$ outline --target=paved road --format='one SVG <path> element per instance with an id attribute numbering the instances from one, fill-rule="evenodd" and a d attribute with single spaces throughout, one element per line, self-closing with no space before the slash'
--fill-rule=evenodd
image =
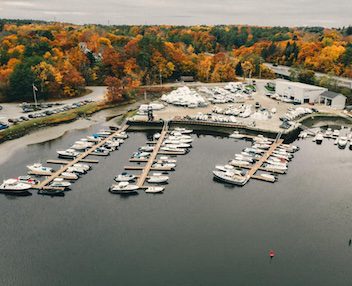
<path id="1" fill-rule="evenodd" d="M 81 101 L 82 100 L 86 100 L 99 101 L 103 99 L 106 91 L 106 87 L 96 86 L 89 86 L 88 89 L 92 90 L 92 92 L 84 96 L 76 98 L 73 98 L 61 100 L 58 102 L 65 104 L 70 104 Z M 6 122 L 10 118 L 15 118 L 19 117 L 23 115 L 29 115 L 30 113 L 26 114 L 22 112 L 22 108 L 19 105 L 19 103 L 0 103 L 0 104 L 3 108 L 0 112 L 0 121 L 2 121 Z M 46 110 L 50 110 L 58 107 L 56 105 L 56 107 L 45 109 Z"/>

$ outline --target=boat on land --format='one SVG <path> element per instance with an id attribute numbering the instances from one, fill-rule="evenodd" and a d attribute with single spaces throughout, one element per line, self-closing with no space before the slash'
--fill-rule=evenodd
<path id="1" fill-rule="evenodd" d="M 345 148 L 348 142 L 348 141 L 347 137 L 343 136 L 341 137 L 339 137 L 338 140 L 337 144 L 339 148 Z"/>
<path id="2" fill-rule="evenodd" d="M 164 187 L 156 186 L 152 186 L 148 187 L 145 191 L 147 193 L 152 193 L 154 194 L 158 193 L 162 193 L 164 191 Z"/>
<path id="3" fill-rule="evenodd" d="M 223 182 L 235 185 L 242 186 L 246 184 L 248 182 L 249 178 L 248 176 L 244 176 L 234 175 L 232 173 L 219 171 L 213 171 L 213 174 L 215 178 Z"/>
<path id="4" fill-rule="evenodd" d="M 44 166 L 40 163 L 35 163 L 32 165 L 27 165 L 27 167 L 30 171 L 39 173 L 43 174 L 47 174 L 49 175 L 53 172 L 55 171 L 50 167 L 46 167 Z"/>
<path id="5" fill-rule="evenodd" d="M 120 174 L 113 179 L 117 182 L 127 182 L 134 181 L 136 178 L 136 176 L 132 174 L 126 173 L 128 172 L 124 172 Z"/>
<path id="6" fill-rule="evenodd" d="M 19 180 L 15 179 L 6 179 L 8 180 L 4 180 L 2 184 L 0 186 L 0 191 L 1 193 L 18 195 L 23 194 L 29 194 L 29 190 L 32 188 L 32 184 L 20 182 Z"/>
<path id="7" fill-rule="evenodd" d="M 130 184 L 127 182 L 121 182 L 117 184 L 113 184 L 109 189 L 109 193 L 110 192 L 114 194 L 122 194 L 120 195 L 129 194 L 133 194 L 138 192 L 139 187 L 136 185 Z"/>

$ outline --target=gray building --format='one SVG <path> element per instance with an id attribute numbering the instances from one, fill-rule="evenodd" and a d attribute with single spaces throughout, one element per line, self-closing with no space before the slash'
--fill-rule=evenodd
<path id="1" fill-rule="evenodd" d="M 343 95 L 335 92 L 329 91 L 324 91 L 320 96 L 320 103 L 325 104 L 325 105 L 335 109 L 344 109 L 345 107 L 346 101 L 346 97 Z"/>

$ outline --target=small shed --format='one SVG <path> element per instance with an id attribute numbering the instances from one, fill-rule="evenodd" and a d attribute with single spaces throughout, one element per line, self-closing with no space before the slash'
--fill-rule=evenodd
<path id="1" fill-rule="evenodd" d="M 330 91 L 324 91 L 320 96 L 320 103 L 325 104 L 325 105 L 335 109 L 344 109 L 345 107 L 346 101 L 346 97 L 343 95 L 342 94 Z"/>

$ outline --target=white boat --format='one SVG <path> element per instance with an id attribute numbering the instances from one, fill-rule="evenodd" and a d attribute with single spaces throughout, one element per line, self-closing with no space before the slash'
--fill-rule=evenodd
<path id="1" fill-rule="evenodd" d="M 125 139 L 129 138 L 128 137 L 128 134 L 127 133 L 123 131 L 124 132 L 117 133 L 119 134 L 114 135 L 114 138 Z"/>
<path id="2" fill-rule="evenodd" d="M 110 192 L 116 194 L 129 194 L 136 193 L 139 188 L 137 185 L 133 185 L 128 183 L 129 182 L 120 182 L 120 183 L 112 185 L 109 189 Z"/>
<path id="3" fill-rule="evenodd" d="M 340 130 L 335 129 L 333 132 L 332 136 L 335 137 L 339 137 L 340 133 Z"/>
<path id="4" fill-rule="evenodd" d="M 330 128 L 328 128 L 325 133 L 324 136 L 324 137 L 328 138 L 332 137 L 333 133 L 332 129 Z"/>
<path id="5" fill-rule="evenodd" d="M 73 167 L 75 167 L 80 168 L 86 171 L 89 171 L 91 168 L 91 166 L 86 164 L 78 163 L 74 164 Z"/>
<path id="6" fill-rule="evenodd" d="M 40 183 L 39 180 L 36 179 L 30 176 L 26 175 L 25 176 L 21 176 L 17 177 L 18 182 L 32 185 L 36 185 Z"/>
<path id="7" fill-rule="evenodd" d="M 322 134 L 320 133 L 319 133 L 314 137 L 313 142 L 316 142 L 317 144 L 321 144 L 324 138 Z"/>
<path id="8" fill-rule="evenodd" d="M 114 178 L 115 181 L 120 182 L 125 182 L 134 181 L 136 178 L 136 176 L 132 174 L 128 174 L 127 172 L 124 172 L 120 174 Z"/>
<path id="9" fill-rule="evenodd" d="M 187 148 L 191 148 L 191 145 L 186 143 L 179 143 L 175 144 L 164 144 L 163 146 L 171 148 L 179 148 L 183 149 Z"/>
<path id="10" fill-rule="evenodd" d="M 63 179 L 70 180 L 77 180 L 79 178 L 77 174 L 69 172 L 64 172 L 60 175 Z"/>
<path id="11" fill-rule="evenodd" d="M 169 163 L 177 163 L 177 160 L 175 159 L 170 158 L 166 156 L 160 156 L 158 160 L 158 162 Z"/>
<path id="12" fill-rule="evenodd" d="M 150 155 L 150 153 L 148 152 L 135 152 L 133 155 L 134 158 L 140 158 L 149 157 Z"/>
<path id="13" fill-rule="evenodd" d="M 148 187 L 145 191 L 147 193 L 162 193 L 164 191 L 164 187 L 156 186 L 152 186 Z"/>
<path id="14" fill-rule="evenodd" d="M 72 166 L 67 168 L 67 172 L 72 173 L 85 174 L 86 172 L 84 169 L 77 167 Z"/>
<path id="15" fill-rule="evenodd" d="M 244 135 L 240 134 L 240 132 L 238 131 L 234 131 L 233 133 L 229 135 L 230 138 L 239 139 L 241 139 L 245 137 Z"/>
<path id="16" fill-rule="evenodd" d="M 61 151 L 57 151 L 57 155 L 58 154 L 60 158 L 73 159 L 77 157 L 77 156 L 81 153 L 73 149 L 66 149 L 68 150 Z"/>
<path id="17" fill-rule="evenodd" d="M 31 184 L 19 182 L 17 179 L 6 179 L 8 180 L 4 180 L 2 184 L 0 186 L 0 192 L 5 193 L 17 194 L 26 193 L 32 188 L 32 185 Z"/>
<path id="18" fill-rule="evenodd" d="M 159 133 L 155 133 L 153 136 L 154 139 L 156 140 L 160 138 L 161 134 Z"/>
<path id="19" fill-rule="evenodd" d="M 138 150 L 144 152 L 152 152 L 154 149 L 154 147 L 150 146 L 141 146 L 143 147 L 139 147 Z"/>
<path id="20" fill-rule="evenodd" d="M 163 146 L 159 149 L 162 151 L 178 154 L 186 154 L 187 152 L 187 150 L 180 148 L 175 148 L 164 146 Z"/>
<path id="21" fill-rule="evenodd" d="M 271 182 L 275 182 L 277 179 L 277 177 L 273 175 L 265 173 L 261 173 L 263 174 L 260 174 L 260 176 L 270 181 Z"/>
<path id="22" fill-rule="evenodd" d="M 177 127 L 173 130 L 176 132 L 183 134 L 189 134 L 193 132 L 194 131 L 189 129 Z"/>
<path id="23" fill-rule="evenodd" d="M 264 163 L 263 166 L 267 171 L 275 172 L 276 171 L 284 171 L 284 172 L 288 170 L 287 166 L 280 165 L 276 165 L 267 163 Z"/>
<path id="24" fill-rule="evenodd" d="M 348 141 L 347 137 L 343 136 L 341 137 L 339 137 L 338 142 L 338 146 L 341 148 L 345 148 L 348 142 Z"/>
<path id="25" fill-rule="evenodd" d="M 157 162 L 153 164 L 152 167 L 152 168 L 159 169 L 172 169 L 176 167 L 176 164 L 172 163 L 161 163 Z"/>
<path id="26" fill-rule="evenodd" d="M 69 188 L 71 185 L 71 183 L 67 181 L 66 181 L 62 178 L 55 178 L 51 184 L 49 185 L 52 187 L 65 188 Z"/>
<path id="27" fill-rule="evenodd" d="M 97 143 L 101 141 L 103 139 L 97 136 L 91 135 L 93 136 L 87 136 L 87 140 L 90 142 Z"/>
<path id="28" fill-rule="evenodd" d="M 168 181 L 169 177 L 165 175 L 164 175 L 161 173 L 153 173 L 148 179 L 148 183 L 166 183 Z"/>
<path id="29" fill-rule="evenodd" d="M 214 167 L 218 170 L 225 172 L 229 171 L 231 172 L 235 170 L 235 167 L 231 165 L 227 165 L 229 164 L 225 165 L 217 165 Z"/>
<path id="30" fill-rule="evenodd" d="M 32 165 L 27 165 L 27 167 L 30 171 L 39 173 L 43 174 L 47 174 L 50 175 L 54 170 L 52 168 L 43 166 L 41 163 L 35 163 Z"/>
<path id="31" fill-rule="evenodd" d="M 110 154 L 110 150 L 107 149 L 103 147 L 99 147 L 101 148 L 94 149 L 96 150 L 92 152 L 91 155 L 107 156 Z"/>
<path id="32" fill-rule="evenodd" d="M 231 176 L 230 173 L 227 173 L 219 171 L 213 171 L 213 174 L 215 178 L 224 182 L 236 185 L 242 186 L 246 184 L 248 182 L 249 178 L 248 176 L 241 176 L 235 175 Z"/>
<path id="33" fill-rule="evenodd" d="M 247 161 L 237 160 L 232 160 L 228 163 L 235 166 L 246 166 L 248 165 L 249 167 L 250 163 Z"/>

